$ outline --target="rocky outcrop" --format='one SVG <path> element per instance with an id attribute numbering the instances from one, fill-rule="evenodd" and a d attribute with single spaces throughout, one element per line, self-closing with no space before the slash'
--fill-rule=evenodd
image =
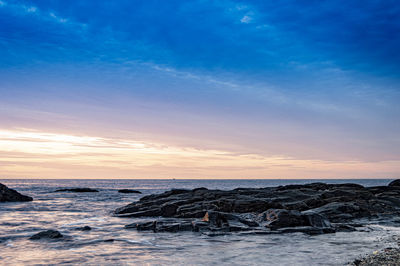
<path id="1" fill-rule="evenodd" d="M 137 190 L 129 189 L 121 189 L 117 191 L 120 193 L 127 193 L 125 194 L 130 193 L 135 193 L 139 194 L 143 193 Z"/>
<path id="2" fill-rule="evenodd" d="M 62 189 L 59 189 L 54 192 L 74 192 L 78 193 L 93 192 L 99 192 L 98 190 L 89 188 L 66 188 Z"/>
<path id="3" fill-rule="evenodd" d="M 33 235 L 28 239 L 33 240 L 50 239 L 58 239 L 63 237 L 63 236 L 59 231 L 55 230 L 46 230 Z"/>
<path id="4" fill-rule="evenodd" d="M 400 186 L 400 179 L 395 179 L 397 180 L 394 180 L 387 185 L 389 186 Z"/>
<path id="5" fill-rule="evenodd" d="M 400 215 L 400 186 L 392 186 L 364 187 L 357 184 L 336 184 L 313 183 L 304 185 L 295 185 L 261 188 L 238 188 L 230 191 L 212 190 L 205 188 L 199 188 L 191 190 L 181 189 L 175 189 L 159 194 L 148 195 L 133 203 L 115 210 L 115 215 L 121 217 L 159 217 L 155 220 L 135 223 L 125 226 L 129 228 L 135 228 L 139 230 L 151 230 L 155 232 L 199 231 L 206 232 L 215 232 L 251 231 L 258 233 L 278 233 L 301 232 L 313 234 L 355 230 L 352 221 L 361 218 L 370 218 L 382 216 L 391 217 Z"/>
<path id="6" fill-rule="evenodd" d="M 4 185 L 0 183 L 0 202 L 18 202 L 31 201 L 33 200 L 32 197 L 26 196 L 21 194 L 15 190 L 11 189 Z"/>

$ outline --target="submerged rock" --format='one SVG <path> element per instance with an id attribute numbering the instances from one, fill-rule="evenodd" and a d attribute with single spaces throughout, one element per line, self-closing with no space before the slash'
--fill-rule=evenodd
<path id="1" fill-rule="evenodd" d="M 89 226 L 85 226 L 81 227 L 75 228 L 75 230 L 84 231 L 90 231 L 92 228 Z"/>
<path id="2" fill-rule="evenodd" d="M 139 190 L 127 189 L 121 189 L 117 191 L 120 193 L 135 193 L 140 194 L 143 192 L 137 191 Z"/>
<path id="3" fill-rule="evenodd" d="M 65 188 L 63 189 L 59 189 L 54 192 L 75 192 L 79 193 L 90 192 L 99 192 L 98 190 L 89 188 Z"/>
<path id="4" fill-rule="evenodd" d="M 32 201 L 33 199 L 32 197 L 26 196 L 21 194 L 15 190 L 13 189 L 11 189 L 4 185 L 0 183 L 0 202 L 17 202 Z"/>
<path id="5" fill-rule="evenodd" d="M 115 210 L 114 215 L 121 217 L 163 217 L 150 222 L 142 223 L 135 226 L 129 225 L 129 229 L 133 227 L 139 230 L 151 230 L 156 232 L 167 231 L 171 232 L 182 231 L 217 232 L 228 232 L 252 230 L 258 233 L 271 233 L 302 232 L 310 234 L 357 230 L 351 224 L 354 219 L 385 216 L 392 217 L 400 215 L 400 187 L 391 186 L 364 187 L 357 184 L 338 184 L 310 183 L 312 184 L 259 188 L 239 188 L 227 191 L 199 188 L 191 190 L 183 189 L 175 189 L 159 194 L 148 195 L 135 202 Z M 188 218 L 191 222 L 189 227 Z"/>
<path id="6" fill-rule="evenodd" d="M 28 239 L 32 240 L 49 239 L 58 239 L 63 237 L 63 236 L 59 231 L 55 230 L 47 230 L 45 231 L 40 232 L 36 234 L 35 234 Z"/>

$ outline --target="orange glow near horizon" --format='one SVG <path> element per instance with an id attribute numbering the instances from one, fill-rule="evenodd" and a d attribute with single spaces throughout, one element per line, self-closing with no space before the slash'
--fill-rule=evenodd
<path id="1" fill-rule="evenodd" d="M 292 158 L 285 156 L 264 156 L 260 154 L 238 154 L 234 152 L 221 150 L 203 150 L 190 147 L 171 146 L 164 143 L 136 141 L 130 139 L 106 138 L 94 136 L 83 136 L 54 133 L 23 129 L 17 130 L 0 130 L 0 178 L 295 178 L 370 178 L 374 177 L 391 178 L 390 173 L 400 173 L 400 161 L 363 162 L 359 161 L 336 161 L 306 160 L 299 158 Z"/>

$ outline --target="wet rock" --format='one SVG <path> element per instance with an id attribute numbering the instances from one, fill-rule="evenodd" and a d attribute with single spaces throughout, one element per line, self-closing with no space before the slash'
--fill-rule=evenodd
<path id="1" fill-rule="evenodd" d="M 316 213 L 328 217 L 332 221 L 340 221 L 369 216 L 369 211 L 355 203 L 347 202 L 332 202 L 320 207 L 309 210 L 302 212 L 305 214 L 312 213 Z"/>
<path id="2" fill-rule="evenodd" d="M 139 231 L 143 231 L 164 232 L 170 232 L 189 231 L 193 231 L 193 226 L 191 221 L 179 220 L 175 219 L 169 220 L 158 219 L 160 220 L 150 221 L 139 222 L 135 223 L 126 225 L 125 228 L 135 228 Z"/>
<path id="3" fill-rule="evenodd" d="M 260 188 L 239 188 L 229 191 L 200 188 L 191 190 L 185 189 L 174 189 L 160 194 L 148 195 L 135 202 L 115 210 L 114 215 L 121 217 L 156 217 L 173 218 L 173 221 L 155 224 L 154 231 L 182 231 L 182 220 L 189 218 L 192 222 L 190 226 L 186 223 L 186 230 L 205 232 L 230 232 L 247 230 L 273 233 L 294 231 L 294 229 L 283 229 L 299 227 L 304 233 L 326 233 L 338 230 L 350 230 L 354 228 L 344 226 L 338 227 L 330 223 L 351 224 L 354 219 L 377 217 L 396 217 L 400 215 L 400 187 L 389 186 L 364 187 L 357 184 L 338 184 L 312 183 L 310 184 Z"/>
<path id="4" fill-rule="evenodd" d="M 139 194 L 143 193 L 137 190 L 129 189 L 121 189 L 117 191 L 120 193 L 126 193 L 124 194 L 133 193 Z"/>
<path id="5" fill-rule="evenodd" d="M 21 194 L 15 190 L 13 189 L 11 189 L 4 185 L 0 183 L 0 202 L 20 202 L 31 201 L 33 200 L 32 197 L 26 196 Z"/>
<path id="6" fill-rule="evenodd" d="M 58 239 L 63 237 L 63 236 L 59 231 L 55 230 L 46 230 L 33 235 L 28 239 L 32 240 L 49 239 Z"/>
<path id="7" fill-rule="evenodd" d="M 335 230 L 332 228 L 318 228 L 310 226 L 298 226 L 294 227 L 290 227 L 280 228 L 276 230 L 280 233 L 294 233 L 298 232 L 303 233 L 310 235 L 315 235 L 327 233 L 335 233 Z"/>
<path id="8" fill-rule="evenodd" d="M 117 216 L 120 217 L 149 217 L 160 216 L 161 214 L 161 209 L 159 208 L 155 208 L 153 209 L 148 209 L 141 211 L 131 213 L 127 213 L 119 215 Z"/>
<path id="9" fill-rule="evenodd" d="M 85 231 L 90 231 L 92 228 L 89 226 L 82 226 L 84 227 L 79 227 L 74 230 Z"/>
<path id="10" fill-rule="evenodd" d="M 261 225 L 272 229 L 276 229 L 284 227 L 304 226 L 305 222 L 303 217 L 299 211 L 282 209 L 269 209 L 258 216 L 256 221 Z"/>
<path id="11" fill-rule="evenodd" d="M 400 249 L 398 248 L 386 248 L 386 249 L 379 251 L 374 252 L 371 254 L 363 258 L 355 260 L 351 263 L 347 265 L 364 266 L 376 266 L 380 265 L 391 266 L 395 266 L 400 265 Z"/>
<path id="12" fill-rule="evenodd" d="M 391 181 L 388 185 L 388 186 L 393 187 L 400 187 L 400 179 L 398 179 Z"/>
<path id="13" fill-rule="evenodd" d="M 78 193 L 93 192 L 99 192 L 98 190 L 89 188 L 66 188 L 62 189 L 59 189 L 54 192 L 74 192 Z"/>
<path id="14" fill-rule="evenodd" d="M 311 226 L 317 228 L 321 228 L 325 229 L 328 228 L 332 228 L 332 226 L 329 220 L 323 215 L 316 213 L 315 213 L 312 211 L 305 212 L 307 213 L 302 212 L 302 215 L 305 221 L 305 223 L 307 226 Z"/>

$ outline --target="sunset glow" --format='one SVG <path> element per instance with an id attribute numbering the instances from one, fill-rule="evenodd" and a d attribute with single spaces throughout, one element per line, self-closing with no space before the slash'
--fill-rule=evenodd
<path id="1" fill-rule="evenodd" d="M 377 172 L 387 170 L 395 172 L 400 170 L 400 165 L 399 161 L 373 162 L 341 161 L 305 160 L 280 156 L 272 156 L 268 157 L 256 154 L 237 154 L 231 151 L 215 150 L 201 150 L 191 147 L 176 147 L 158 143 L 148 143 L 124 139 L 115 139 L 90 136 L 78 136 L 26 130 L 0 130 L 0 151 L 3 156 L 0 160 L 0 170 L 6 178 L 31 178 L 35 177 L 42 178 L 112 178 L 203 178 L 211 177 L 224 178 L 274 178 L 282 176 L 289 178 L 319 178 L 323 177 L 330 178 L 336 177 L 338 172 L 343 174 L 342 178 L 356 177 L 361 175 L 373 177 Z"/>
<path id="2" fill-rule="evenodd" d="M 378 2 L 365 5 L 360 2 L 337 4 L 325 2 L 304 4 L 290 1 L 284 6 L 273 2 L 206 1 L 162 3 L 147 1 L 139 3 L 98 1 L 71 2 L 67 1 L 16 1 L 0 0 L 0 178 L 373 178 L 397 178 L 400 174 L 400 97 L 399 20 L 378 10 L 386 10 Z"/>

